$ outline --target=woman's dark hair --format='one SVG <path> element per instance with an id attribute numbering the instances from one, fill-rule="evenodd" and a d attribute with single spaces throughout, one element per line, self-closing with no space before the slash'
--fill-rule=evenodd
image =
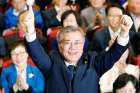
<path id="1" fill-rule="evenodd" d="M 108 4 L 105 11 L 107 16 L 109 11 L 109 10 L 114 7 L 118 8 L 123 11 L 122 12 L 124 15 L 126 13 L 125 10 L 121 5 L 117 4 Z"/>
<path id="2" fill-rule="evenodd" d="M 75 16 L 78 26 L 83 28 L 87 26 L 86 25 L 85 21 L 82 16 L 79 16 L 81 15 L 77 12 L 73 10 L 68 10 L 64 12 L 61 17 L 61 24 L 63 27 L 64 21 L 70 14 L 73 14 Z"/>
<path id="3" fill-rule="evenodd" d="M 136 90 L 136 93 L 138 93 L 139 85 L 138 80 L 132 75 L 125 73 L 122 74 L 118 76 L 120 77 L 117 78 L 113 84 L 113 93 L 116 93 L 117 90 L 120 89 L 125 86 L 128 82 L 132 82 L 133 85 Z"/>
<path id="4" fill-rule="evenodd" d="M 12 45 L 9 47 L 9 52 L 13 50 L 18 46 L 21 45 L 21 46 L 25 46 L 25 43 L 24 40 L 18 40 L 16 41 L 10 44 Z M 26 48 L 27 47 L 25 47 L 25 48 Z"/>

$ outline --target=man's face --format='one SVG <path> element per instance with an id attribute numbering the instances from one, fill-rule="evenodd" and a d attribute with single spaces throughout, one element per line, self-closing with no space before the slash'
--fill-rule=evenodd
<path id="1" fill-rule="evenodd" d="M 78 25 L 75 17 L 74 14 L 69 14 L 66 19 L 65 18 L 63 25 L 65 26 L 63 27 L 70 26 L 74 26 L 78 27 Z"/>
<path id="2" fill-rule="evenodd" d="M 80 32 L 76 31 L 77 32 L 71 32 L 64 34 L 64 35 L 59 44 L 58 43 L 60 53 L 64 56 L 65 60 L 70 63 L 77 63 L 81 56 L 82 56 L 84 43 L 84 39 Z"/>
<path id="3" fill-rule="evenodd" d="M 26 51 L 24 46 L 18 45 L 20 46 L 18 46 L 14 49 L 11 51 L 11 57 L 13 62 L 17 67 L 21 67 L 25 65 L 27 63 L 28 55 Z"/>
<path id="4" fill-rule="evenodd" d="M 21 12 L 24 8 L 26 4 L 26 0 L 13 0 L 12 3 L 13 7 L 18 11 Z"/>
<path id="5" fill-rule="evenodd" d="M 128 0 L 128 8 L 129 12 L 131 12 L 135 15 L 140 15 L 140 0 Z"/>
<path id="6" fill-rule="evenodd" d="M 121 9 L 120 9 L 116 7 L 113 7 L 109 9 L 107 17 L 108 18 L 109 26 L 112 28 L 119 28 L 120 26 L 120 22 L 122 14 L 123 14 Z"/>

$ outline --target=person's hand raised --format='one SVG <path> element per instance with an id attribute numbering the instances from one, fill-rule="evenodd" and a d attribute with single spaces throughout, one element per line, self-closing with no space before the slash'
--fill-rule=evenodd
<path id="1" fill-rule="evenodd" d="M 121 32 L 125 34 L 122 35 L 127 36 L 129 35 L 129 31 L 133 23 L 132 19 L 127 15 L 122 15 L 120 20 Z"/>
<path id="2" fill-rule="evenodd" d="M 34 16 L 34 14 L 31 6 L 29 6 L 29 10 L 26 11 L 22 13 L 19 17 L 19 25 L 23 27 L 24 29 L 25 27 L 24 31 L 29 32 L 27 31 L 31 32 L 35 30 L 35 26 L 34 19 L 35 21 Z"/>

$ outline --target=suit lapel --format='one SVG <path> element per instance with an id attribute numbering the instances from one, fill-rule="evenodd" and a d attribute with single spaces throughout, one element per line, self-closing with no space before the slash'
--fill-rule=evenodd
<path id="1" fill-rule="evenodd" d="M 106 39 L 106 44 L 110 43 L 109 42 L 110 39 L 111 41 L 111 36 L 110 35 L 108 27 L 105 31 L 105 39 L 106 37 L 105 41 Z"/>
<path id="2" fill-rule="evenodd" d="M 89 62 L 88 64 L 88 58 L 87 57 L 89 56 L 84 55 L 86 56 L 82 56 L 80 60 L 76 70 L 76 74 L 74 80 L 74 85 L 79 84 L 80 81 L 85 77 L 86 73 L 87 70 L 86 70 L 88 67 Z"/>
<path id="3" fill-rule="evenodd" d="M 58 59 L 56 60 L 57 62 L 55 64 L 57 64 L 58 67 L 59 67 L 60 70 L 60 74 L 62 74 L 62 78 L 63 78 L 64 82 L 65 83 L 68 93 L 71 93 L 71 86 L 70 86 L 70 81 L 68 77 L 68 74 L 66 69 L 68 68 L 66 66 L 64 61 L 64 58 L 60 54 L 56 52 L 54 57 L 55 57 L 55 59 Z M 57 58 L 56 58 L 57 57 Z"/>

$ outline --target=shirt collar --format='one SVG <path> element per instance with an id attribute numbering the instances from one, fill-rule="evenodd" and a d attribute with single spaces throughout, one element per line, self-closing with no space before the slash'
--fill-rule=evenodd
<path id="1" fill-rule="evenodd" d="M 66 68 L 67 67 L 70 65 L 72 65 L 76 67 L 77 65 L 73 63 L 68 63 L 70 62 L 65 61 Z"/>
<path id="2" fill-rule="evenodd" d="M 118 31 L 114 32 L 109 25 L 108 30 L 109 28 L 109 32 L 111 36 L 112 39 L 114 35 L 117 36 L 118 36 L 121 30 L 120 28 Z"/>

